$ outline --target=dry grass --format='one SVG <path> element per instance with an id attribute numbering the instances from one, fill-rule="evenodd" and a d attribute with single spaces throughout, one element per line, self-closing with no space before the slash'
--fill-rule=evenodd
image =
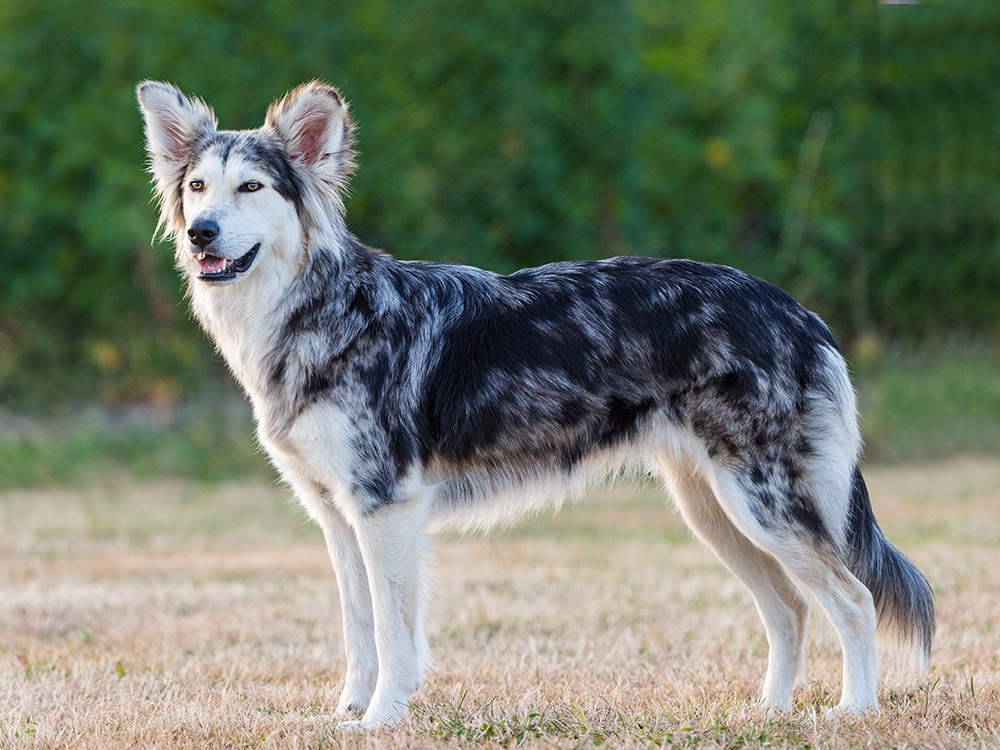
<path id="1" fill-rule="evenodd" d="M 1000 726 L 1000 462 L 968 461 L 925 467 L 910 466 L 868 471 L 877 513 L 888 532 L 921 566 L 937 589 L 940 622 L 932 672 L 918 679 L 883 684 L 879 715 L 830 722 L 819 717 L 839 696 L 839 652 L 821 614 L 816 616 L 810 639 L 810 685 L 791 715 L 765 715 L 752 705 L 765 667 L 766 644 L 750 598 L 651 491 L 627 499 L 602 496 L 499 538 L 445 540 L 438 549 L 436 603 L 427 626 L 439 663 L 432 681 L 416 695 L 411 720 L 393 732 L 341 733 L 327 714 L 336 702 L 342 668 L 339 605 L 320 534 L 283 502 L 284 490 L 255 484 L 214 487 L 183 483 L 117 484 L 74 491 L 31 491 L 0 494 L 0 748 L 233 747 L 401 747 L 523 745 L 527 747 L 632 746 L 765 747 L 999 747 Z"/>

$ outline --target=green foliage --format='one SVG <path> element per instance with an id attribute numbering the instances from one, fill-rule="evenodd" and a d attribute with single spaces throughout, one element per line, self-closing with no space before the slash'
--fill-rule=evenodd
<path id="1" fill-rule="evenodd" d="M 988 0 L 912 6 L 853 1 L 593 0 L 569 3 L 370 0 L 364 3 L 275 0 L 253 8 L 214 0 L 111 0 L 104 2 L 5 0 L 0 9 L 0 403 L 23 410 L 97 398 L 106 403 L 175 400 L 225 376 L 186 312 L 168 248 L 149 243 L 155 225 L 133 86 L 144 77 L 170 80 L 213 104 L 225 128 L 259 125 L 268 102 L 304 79 L 324 78 L 344 90 L 360 128 L 361 167 L 348 202 L 349 223 L 362 240 L 404 256 L 469 262 L 505 272 L 526 264 L 627 253 L 690 257 L 735 265 L 780 284 L 827 318 L 842 341 L 870 331 L 906 338 L 949 329 L 995 329 L 1000 308 L 1000 5 Z"/>
<path id="2" fill-rule="evenodd" d="M 878 361 L 859 366 L 857 371 L 862 432 L 866 443 L 866 460 L 880 462 L 930 459 L 958 455 L 1000 456 L 1000 358 L 979 344 L 950 340 L 931 348 L 927 344 L 915 349 L 893 348 Z"/>
<path id="3" fill-rule="evenodd" d="M 276 475 L 264 455 L 256 450 L 249 408 L 230 394 L 225 401 L 200 402 L 169 410 L 133 409 L 111 412 L 91 408 L 75 414 L 41 420 L 9 419 L 5 429 L 0 431 L 0 488 L 89 484 L 115 476 L 147 478 L 164 477 L 182 477 L 211 482 L 227 479 L 273 479 Z"/>

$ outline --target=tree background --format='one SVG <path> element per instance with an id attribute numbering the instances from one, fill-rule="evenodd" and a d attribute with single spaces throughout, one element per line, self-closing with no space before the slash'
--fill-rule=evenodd
<path id="1" fill-rule="evenodd" d="M 1000 306 L 1000 4 L 992 0 L 905 4 L 826 0 L 521 0 L 297 1 L 231 4 L 218 0 L 51 0 L 5 0 L 0 5 L 0 408 L 8 413 L 43 413 L 74 403 L 178 402 L 229 377 L 189 317 L 168 247 L 150 241 L 156 223 L 133 87 L 143 78 L 165 79 L 211 103 L 225 128 L 256 127 L 270 101 L 304 80 L 322 78 L 343 90 L 359 128 L 360 167 L 347 202 L 349 227 L 364 241 L 404 257 L 468 262 L 506 273 L 527 264 L 625 254 L 688 257 L 736 266 L 781 285 L 826 319 L 849 353 L 873 342 L 973 336 L 996 344 Z"/>

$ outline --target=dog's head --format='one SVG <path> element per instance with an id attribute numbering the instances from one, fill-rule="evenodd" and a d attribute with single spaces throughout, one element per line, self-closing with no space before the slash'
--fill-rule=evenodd
<path id="1" fill-rule="evenodd" d="M 220 286 L 240 280 L 268 266 L 282 277 L 301 266 L 305 259 L 306 239 L 315 222 L 338 221 L 343 209 L 341 194 L 352 169 L 352 126 L 345 103 L 335 88 L 316 82 L 303 85 L 269 108 L 263 127 L 248 131 L 219 131 L 213 111 L 201 100 L 187 98 L 171 84 L 147 81 L 138 85 L 137 94 L 145 119 L 149 164 L 161 210 L 160 227 L 176 240 L 178 264 L 192 283 Z"/>

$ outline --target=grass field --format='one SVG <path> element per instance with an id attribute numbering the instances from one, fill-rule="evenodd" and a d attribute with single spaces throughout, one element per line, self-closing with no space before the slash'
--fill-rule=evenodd
<path id="1" fill-rule="evenodd" d="M 749 596 L 707 551 L 694 541 L 652 488 L 628 497 L 606 493 L 501 537 L 443 539 L 437 553 L 435 601 L 427 627 L 438 664 L 430 682 L 416 695 L 411 718 L 399 729 L 359 735 L 340 731 L 328 714 L 335 705 L 343 666 L 337 592 L 318 529 L 304 523 L 283 489 L 259 481 L 210 485 L 180 480 L 97 484 L 81 489 L 0 492 L 0 748 L 82 747 L 263 748 L 496 746 L 555 747 L 999 747 L 1000 727 L 1000 461 L 965 459 L 925 466 L 901 465 L 867 472 L 877 513 L 889 534 L 925 571 L 938 593 L 939 628 L 930 674 L 914 678 L 891 676 L 880 689 L 881 713 L 860 718 L 825 721 L 821 710 L 838 699 L 840 655 L 825 617 L 815 614 L 810 634 L 809 685 L 793 714 L 768 715 L 753 706 L 767 657 L 764 636 Z"/>

